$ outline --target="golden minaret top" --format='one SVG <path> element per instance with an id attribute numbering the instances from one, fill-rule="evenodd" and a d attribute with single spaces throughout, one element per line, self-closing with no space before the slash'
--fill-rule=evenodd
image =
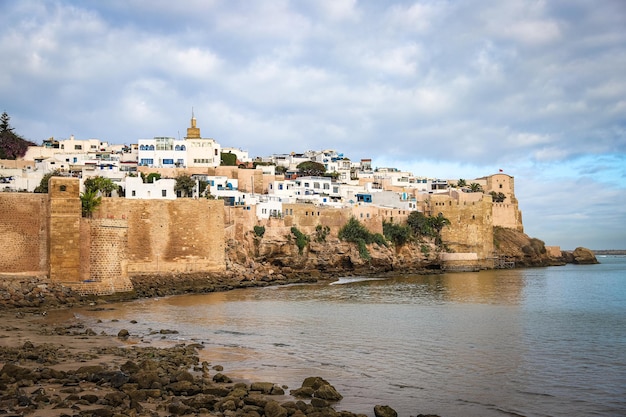
<path id="1" fill-rule="evenodd" d="M 193 109 L 192 110 L 191 127 L 187 128 L 187 134 L 186 139 L 200 139 L 201 137 L 200 133 L 200 129 L 196 127 L 196 118 L 195 120 Z"/>

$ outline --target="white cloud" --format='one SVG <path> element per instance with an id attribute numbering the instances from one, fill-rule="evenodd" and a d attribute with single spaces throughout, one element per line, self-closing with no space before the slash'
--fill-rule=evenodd
<path id="1" fill-rule="evenodd" d="M 61 0 L 51 2 L 26 1 L 2 3 L 0 53 L 4 60 L 0 77 L 0 98 L 18 133 L 34 141 L 71 134 L 127 143 L 145 137 L 176 134 L 187 127 L 190 110 L 194 106 L 202 132 L 227 145 L 247 148 L 254 155 L 335 147 L 355 159 L 370 157 L 378 164 L 416 167 L 422 175 L 475 178 L 504 168 L 514 174 L 523 193 L 519 200 L 533 208 L 524 212 L 531 228 L 545 217 L 553 222 L 545 227 L 556 241 L 560 225 L 572 226 L 573 217 L 590 214 L 583 202 L 558 191 L 555 199 L 528 190 L 537 184 L 543 193 L 558 180 L 574 195 L 579 177 L 592 177 L 596 186 L 585 184 L 581 191 L 600 199 L 617 213 L 619 197 L 606 191 L 624 189 L 626 142 L 626 84 L 622 73 L 626 63 L 626 11 L 619 0 L 608 0 L 602 7 L 583 1 L 434 2 L 350 0 L 250 2 L 190 0 L 183 5 L 163 0 L 88 2 Z M 547 212 L 562 199 L 572 206 L 566 212 Z M 599 204 L 594 208 L 610 219 L 612 211 Z"/>

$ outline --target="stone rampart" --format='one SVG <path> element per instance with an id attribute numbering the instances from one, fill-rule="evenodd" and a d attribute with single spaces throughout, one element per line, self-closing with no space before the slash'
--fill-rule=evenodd
<path id="1" fill-rule="evenodd" d="M 0 250 L 0 272 L 13 273 L 30 272 L 34 275 L 48 274 L 48 207 L 46 194 L 18 193 L 1 192 L 0 197 L 0 242 L 2 242 L 2 250 Z"/>
<path id="2" fill-rule="evenodd" d="M 133 200 L 117 198 L 104 198 L 97 212 L 93 214 L 94 219 L 108 219 L 128 222 L 127 241 L 126 268 L 129 274 L 188 272 L 188 273 L 221 271 L 225 268 L 224 251 L 224 209 L 222 200 L 192 199 L 162 200 Z"/>

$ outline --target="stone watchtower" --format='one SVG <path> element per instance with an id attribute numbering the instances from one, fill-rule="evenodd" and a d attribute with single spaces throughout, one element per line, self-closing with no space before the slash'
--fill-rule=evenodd
<path id="1" fill-rule="evenodd" d="M 48 239 L 49 255 L 49 274 L 51 282 L 80 282 L 81 246 L 80 232 L 81 210 L 81 203 L 79 195 L 80 182 L 77 178 L 51 177 L 49 181 L 49 189 L 48 194 L 49 198 L 50 216 Z"/>

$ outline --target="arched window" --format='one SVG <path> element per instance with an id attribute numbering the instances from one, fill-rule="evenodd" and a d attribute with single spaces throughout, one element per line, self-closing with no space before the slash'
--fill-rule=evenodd
<path id="1" fill-rule="evenodd" d="M 186 150 L 186 146 L 185 145 L 181 145 L 180 149 L 181 151 L 185 151 Z"/>
<path id="2" fill-rule="evenodd" d="M 147 150 L 154 151 L 155 148 L 154 145 L 149 145 L 149 149 Z"/>
<path id="3" fill-rule="evenodd" d="M 140 145 L 140 150 L 146 150 L 146 149 L 145 145 Z"/>
<path id="4" fill-rule="evenodd" d="M 180 150 L 180 145 L 176 145 L 175 147 L 175 151 L 180 151 L 181 149 Z"/>

